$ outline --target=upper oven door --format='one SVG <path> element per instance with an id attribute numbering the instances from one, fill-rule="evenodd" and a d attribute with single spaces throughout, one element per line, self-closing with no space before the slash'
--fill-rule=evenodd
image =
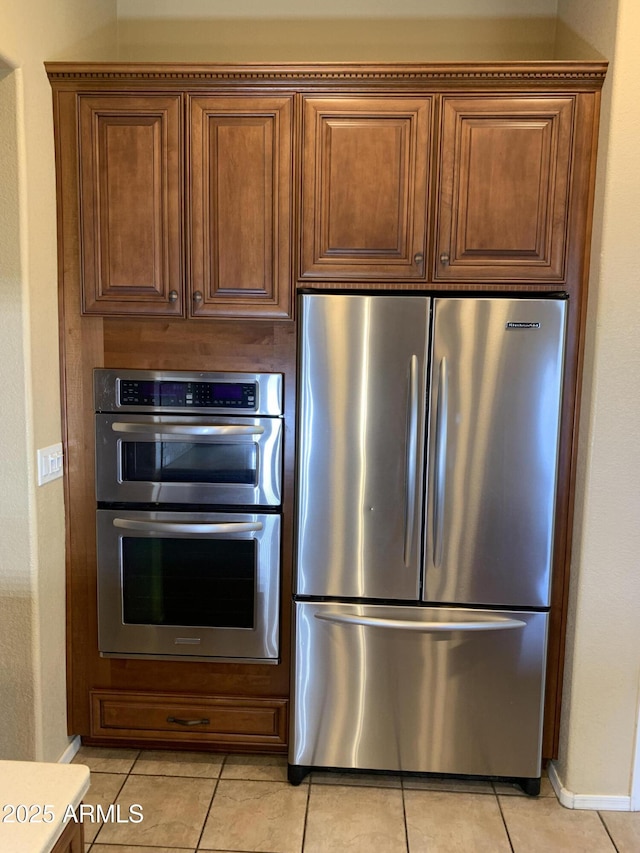
<path id="1" fill-rule="evenodd" d="M 104 502 L 277 506 L 281 503 L 282 423 L 281 418 L 268 418 L 160 415 L 98 414 L 96 418 L 96 482 L 97 500 Z"/>

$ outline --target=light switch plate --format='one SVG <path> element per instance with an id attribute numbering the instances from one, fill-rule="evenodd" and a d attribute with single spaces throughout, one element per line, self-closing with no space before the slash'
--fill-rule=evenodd
<path id="1" fill-rule="evenodd" d="M 48 447 L 39 449 L 37 451 L 38 485 L 43 485 L 55 479 L 62 477 L 63 471 L 63 452 L 61 442 Z"/>

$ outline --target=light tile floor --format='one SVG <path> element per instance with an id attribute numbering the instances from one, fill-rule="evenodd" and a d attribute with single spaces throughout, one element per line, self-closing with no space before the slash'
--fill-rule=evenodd
<path id="1" fill-rule="evenodd" d="M 546 777 L 539 798 L 527 798 L 515 785 L 379 775 L 313 773 L 297 788 L 286 782 L 286 758 L 278 756 L 234 755 L 82 747 L 73 762 L 89 765 L 92 783 L 84 802 L 97 808 L 99 803 L 106 814 L 111 803 L 116 805 L 104 825 L 85 820 L 85 850 L 94 853 L 194 853 L 198 851 L 241 851 L 245 853 L 320 853 L 338 851 L 361 853 L 539 853 L 640 853 L 640 813 L 602 812 L 563 809 Z M 142 806 L 142 821 L 133 822 L 139 811 L 132 806 Z"/>

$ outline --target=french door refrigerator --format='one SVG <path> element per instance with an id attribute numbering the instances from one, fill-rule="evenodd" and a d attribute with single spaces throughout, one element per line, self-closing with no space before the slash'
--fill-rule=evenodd
<path id="1" fill-rule="evenodd" d="M 514 779 L 531 794 L 539 792 L 543 702 L 550 591 L 566 308 L 563 298 L 433 298 L 417 295 L 311 293 L 301 296 L 300 313 L 296 576 L 294 590 L 294 653 L 289 778 L 296 785 L 312 767 L 399 771 Z"/>

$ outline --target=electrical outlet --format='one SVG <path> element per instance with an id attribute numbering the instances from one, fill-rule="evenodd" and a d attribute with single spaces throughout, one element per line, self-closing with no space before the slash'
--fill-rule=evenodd
<path id="1" fill-rule="evenodd" d="M 43 485 L 55 479 L 62 477 L 63 471 L 63 452 L 61 442 L 48 447 L 37 450 L 38 485 Z"/>

